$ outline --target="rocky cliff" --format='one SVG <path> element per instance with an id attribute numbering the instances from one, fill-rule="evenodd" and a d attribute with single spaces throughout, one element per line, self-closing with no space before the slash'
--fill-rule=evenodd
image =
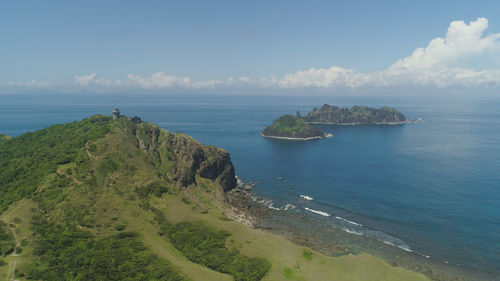
<path id="1" fill-rule="evenodd" d="M 224 191 L 228 191 L 235 187 L 236 183 L 234 167 L 230 159 L 230 155 L 226 150 L 211 146 L 207 146 L 200 143 L 191 137 L 181 133 L 172 133 L 158 127 L 158 126 L 148 123 L 140 123 L 142 124 L 132 125 L 131 129 L 136 138 L 137 146 L 151 155 L 155 163 L 161 172 L 180 186 L 188 186 L 195 183 L 196 175 L 212 180 L 218 183 L 223 187 Z"/>

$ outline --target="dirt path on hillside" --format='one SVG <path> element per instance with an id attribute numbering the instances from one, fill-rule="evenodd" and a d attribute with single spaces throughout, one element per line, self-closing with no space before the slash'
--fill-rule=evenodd
<path id="1" fill-rule="evenodd" d="M 19 254 L 18 255 L 14 249 L 13 255 L 12 253 L 13 257 L 12 265 L 9 278 L 7 279 L 10 281 L 16 281 L 15 276 L 15 271 L 17 267 L 18 258 Z M 16 228 L 12 228 L 10 229 L 14 237 L 16 243 L 16 247 L 18 247 L 20 246 L 20 242 L 16 232 L 15 229 Z"/>

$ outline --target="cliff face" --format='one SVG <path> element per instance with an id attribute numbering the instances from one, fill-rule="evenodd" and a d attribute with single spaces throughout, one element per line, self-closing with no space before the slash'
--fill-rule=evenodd
<path id="1" fill-rule="evenodd" d="M 364 106 L 355 106 L 350 109 L 346 108 L 340 108 L 336 106 L 332 106 L 325 104 L 319 109 L 314 109 L 303 118 L 304 121 L 312 123 L 346 124 L 394 124 L 403 123 L 407 121 L 405 116 L 400 112 L 393 108 L 387 107 L 383 107 L 379 109 L 376 109 Z"/>
<path id="2" fill-rule="evenodd" d="M 191 137 L 181 133 L 172 133 L 155 126 L 148 123 L 143 123 L 135 126 L 134 131 L 137 141 L 138 147 L 148 152 L 153 159 L 160 172 L 179 185 L 184 187 L 196 183 L 196 175 L 212 180 L 218 183 L 223 187 L 224 191 L 228 191 L 235 187 L 236 183 L 234 167 L 230 159 L 230 155 L 226 150 L 211 146 L 207 146 L 200 143 Z"/>

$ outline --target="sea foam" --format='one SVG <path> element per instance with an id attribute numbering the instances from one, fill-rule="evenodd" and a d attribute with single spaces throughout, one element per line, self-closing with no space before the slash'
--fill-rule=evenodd
<path id="1" fill-rule="evenodd" d="M 323 216 L 330 217 L 331 215 L 329 213 L 321 211 L 311 209 L 306 207 L 305 210 L 318 214 Z"/>
<path id="2" fill-rule="evenodd" d="M 362 227 L 364 225 L 351 221 L 346 219 L 338 216 L 334 217 L 339 220 L 341 220 L 349 223 L 355 225 Z"/>

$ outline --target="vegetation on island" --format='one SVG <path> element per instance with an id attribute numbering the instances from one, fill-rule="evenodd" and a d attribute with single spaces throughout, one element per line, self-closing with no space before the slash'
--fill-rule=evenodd
<path id="1" fill-rule="evenodd" d="M 303 120 L 309 123 L 347 124 L 394 124 L 405 123 L 407 120 L 403 114 L 394 108 L 385 106 L 379 109 L 376 109 L 364 106 L 354 106 L 351 108 L 340 108 L 336 106 L 332 106 L 325 103 L 320 109 L 315 108 L 305 116 L 304 115 Z"/>
<path id="2" fill-rule="evenodd" d="M 366 255 L 333 258 L 294 244 L 286 238 L 247 227 L 229 218 L 231 209 L 225 198 L 225 192 L 235 186 L 234 168 L 226 150 L 203 145 L 187 135 L 169 132 L 138 118 L 119 117 L 116 121 L 107 116 L 97 115 L 77 122 L 54 126 L 0 142 L 0 248 L 0 280 L 134 280 L 268 281 L 273 280 L 328 280 L 333 276 L 343 280 L 377 280 L 382 276 L 387 280 L 427 280 L 423 275 L 392 266 L 377 258 Z"/>
<path id="3" fill-rule="evenodd" d="M 0 143 L 3 142 L 5 142 L 12 139 L 12 137 L 7 135 L 1 134 L 0 135 Z"/>
<path id="4" fill-rule="evenodd" d="M 299 117 L 286 114 L 286 115 L 281 116 L 274 121 L 272 125 L 267 127 L 263 130 L 262 135 L 268 137 L 274 137 L 301 138 L 318 138 L 325 137 L 325 133 L 320 129 L 316 127 L 309 125 L 303 120 Z"/>

